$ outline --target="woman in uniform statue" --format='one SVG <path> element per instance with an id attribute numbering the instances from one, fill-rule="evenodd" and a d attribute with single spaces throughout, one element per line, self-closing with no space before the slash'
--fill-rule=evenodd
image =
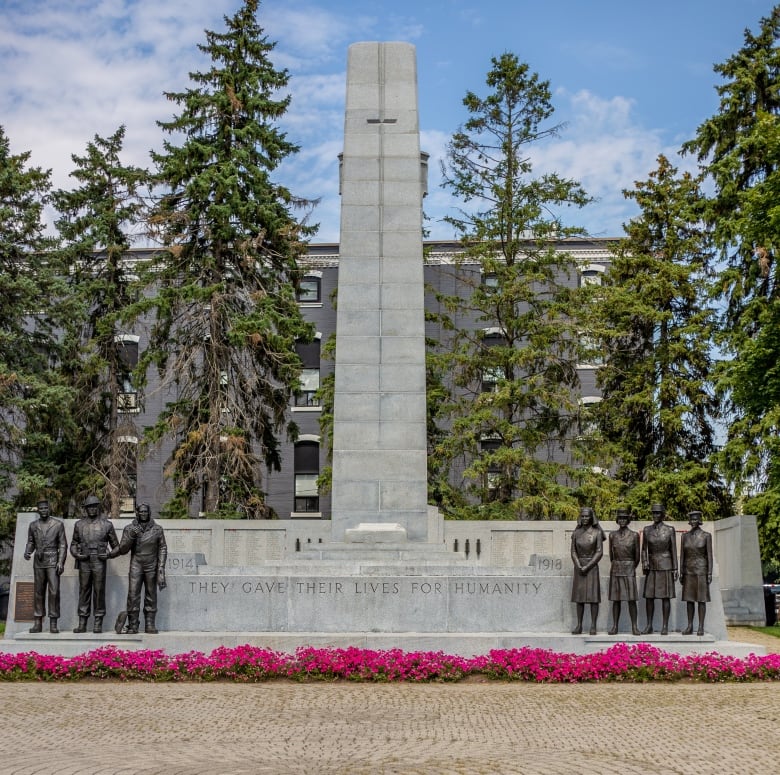
<path id="1" fill-rule="evenodd" d="M 578 635 L 582 633 L 582 627 L 585 604 L 589 603 L 591 621 L 590 634 L 595 635 L 600 599 L 600 581 L 598 564 L 603 555 L 604 534 L 592 508 L 583 507 L 580 511 L 577 527 L 572 535 L 571 548 L 571 555 L 574 566 L 571 601 L 576 604 L 577 624 L 572 634 Z"/>
<path id="2" fill-rule="evenodd" d="M 701 529 L 702 515 L 701 511 L 693 511 L 688 514 L 688 521 L 691 529 L 681 537 L 680 562 L 680 579 L 682 586 L 682 600 L 686 602 L 688 624 L 681 634 L 690 635 L 693 631 L 694 608 L 698 603 L 698 636 L 704 636 L 704 621 L 706 613 L 706 603 L 710 601 L 709 587 L 712 580 L 713 556 L 711 535 Z"/>
<path id="3" fill-rule="evenodd" d="M 608 634 L 617 635 L 622 601 L 627 601 L 632 634 L 636 636 L 640 634 L 637 623 L 637 603 L 638 593 L 636 579 L 636 569 L 640 561 L 640 543 L 639 534 L 627 527 L 632 518 L 627 508 L 618 508 L 615 519 L 619 529 L 611 533 L 609 537 L 610 574 L 609 585 L 609 598 L 612 602 L 612 614 L 613 624 Z"/>

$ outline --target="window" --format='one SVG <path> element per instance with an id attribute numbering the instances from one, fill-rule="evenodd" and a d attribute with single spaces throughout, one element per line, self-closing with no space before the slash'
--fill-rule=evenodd
<path id="1" fill-rule="evenodd" d="M 320 386 L 320 337 L 318 333 L 312 342 L 296 342 L 296 351 L 303 364 L 300 380 L 299 394 L 295 396 L 295 407 L 319 407 L 320 401 L 316 394 Z"/>
<path id="2" fill-rule="evenodd" d="M 117 397 L 117 411 L 122 412 L 134 412 L 138 410 L 137 392 L 132 380 L 132 372 L 138 362 L 138 336 L 120 335 L 115 338 L 117 346 L 119 366 L 117 377 L 119 391 Z"/>
<path id="3" fill-rule="evenodd" d="M 581 267 L 579 275 L 580 275 L 580 286 L 593 285 L 601 285 L 603 273 L 605 272 L 606 267 L 598 264 L 591 264 Z"/>
<path id="4" fill-rule="evenodd" d="M 494 273 L 483 273 L 482 276 L 482 284 L 485 288 L 490 289 L 494 289 L 498 288 L 498 276 Z"/>
<path id="5" fill-rule="evenodd" d="M 303 277 L 300 283 L 297 294 L 297 301 L 301 303 L 317 303 L 321 302 L 321 277 L 319 274 L 311 273 Z"/>
<path id="6" fill-rule="evenodd" d="M 319 496 L 317 484 L 317 479 L 319 475 L 319 440 L 304 439 L 296 443 L 294 451 L 295 486 L 294 507 L 295 513 L 319 513 Z"/>
<path id="7" fill-rule="evenodd" d="M 137 447 L 138 439 L 134 436 L 119 436 L 117 440 L 121 469 L 119 501 L 120 513 L 134 513 L 136 505 L 137 485 Z"/>
<path id="8" fill-rule="evenodd" d="M 506 378 L 506 372 L 503 366 L 499 365 L 486 366 L 482 370 L 481 389 L 482 393 L 493 392 L 497 389 L 498 382 Z M 483 347 L 487 349 L 503 345 L 507 342 L 504 337 L 498 329 L 486 329 L 482 342 Z"/>
<path id="9" fill-rule="evenodd" d="M 579 368 L 594 368 L 602 365 L 604 361 L 602 351 L 595 337 L 586 333 L 580 332 L 579 337 L 579 342 L 581 350 L 581 362 L 577 363 Z"/>
<path id="10" fill-rule="evenodd" d="M 593 407 L 602 400 L 599 396 L 584 396 L 579 399 L 580 409 L 578 427 L 578 439 L 581 441 L 586 441 L 593 438 L 598 432 L 598 425 L 592 411 Z"/>
<path id="11" fill-rule="evenodd" d="M 483 393 L 496 391 L 499 380 L 506 378 L 503 367 L 498 366 L 496 367 L 487 367 L 482 370 L 482 378 L 481 389 Z"/>
<path id="12" fill-rule="evenodd" d="M 486 502 L 495 501 L 499 495 L 499 490 L 501 478 L 501 469 L 498 464 L 491 462 L 484 476 L 484 486 L 487 492 Z M 480 442 L 480 449 L 483 454 L 489 454 L 494 452 L 501 448 L 502 443 L 499 437 L 483 437 Z"/>

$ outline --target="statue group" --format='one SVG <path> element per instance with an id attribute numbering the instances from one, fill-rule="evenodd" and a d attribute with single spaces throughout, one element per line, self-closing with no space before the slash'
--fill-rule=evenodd
<path id="1" fill-rule="evenodd" d="M 668 635 L 671 600 L 675 598 L 678 575 L 682 587 L 681 596 L 686 603 L 687 625 L 682 631 L 683 636 L 692 634 L 694 617 L 698 607 L 698 635 L 702 637 L 713 568 L 712 536 L 701 529 L 702 513 L 694 510 L 687 515 L 690 528 L 682 537 L 678 563 L 677 543 L 674 528 L 664 523 L 665 510 L 662 504 L 654 504 L 651 508 L 652 523 L 644 528 L 642 536 L 628 527 L 632 518 L 628 509 L 619 508 L 614 518 L 619 528 L 610 534 L 608 544 L 610 562 L 609 599 L 612 603 L 612 625 L 608 634 L 617 635 L 623 601 L 627 603 L 632 634 L 636 636 L 654 633 L 655 600 L 661 600 L 661 635 Z M 583 507 L 571 539 L 571 555 L 574 568 L 571 600 L 575 603 L 577 622 L 572 634 L 582 634 L 585 605 L 590 607 L 590 634 L 596 634 L 596 625 L 601 598 L 599 563 L 603 556 L 603 545 L 606 537 L 592 508 Z M 644 578 L 643 596 L 645 600 L 646 626 L 640 631 L 637 621 L 638 586 L 635 573 L 641 561 Z"/>
<path id="2" fill-rule="evenodd" d="M 84 502 L 85 517 L 77 521 L 74 527 L 70 550 L 78 568 L 79 588 L 77 609 L 78 623 L 73 632 L 86 633 L 89 617 L 93 616 L 92 633 L 101 633 L 106 612 L 106 573 L 108 560 L 130 552 L 130 561 L 126 610 L 117 619 L 117 632 L 137 633 L 139 629 L 142 586 L 145 592 L 143 605 L 145 633 L 156 634 L 157 591 L 166 588 L 165 568 L 167 557 L 167 549 L 163 528 L 151 518 L 150 506 L 142 504 L 137 507 L 135 519 L 124 530 L 120 541 L 111 521 L 102 514 L 101 501 L 92 494 Z M 27 561 L 34 555 L 34 623 L 30 633 L 42 632 L 47 606 L 51 633 L 59 633 L 57 622 L 60 615 L 60 577 L 63 573 L 68 549 L 63 522 L 51 516 L 49 503 L 43 500 L 38 502 L 38 518 L 30 524 L 24 556 Z"/>

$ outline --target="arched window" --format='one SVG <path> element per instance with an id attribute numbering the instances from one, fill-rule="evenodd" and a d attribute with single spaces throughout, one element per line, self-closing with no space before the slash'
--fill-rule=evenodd
<path id="1" fill-rule="evenodd" d="M 301 279 L 297 293 L 297 301 L 304 304 L 311 303 L 321 303 L 321 272 L 310 271 Z"/>
<path id="2" fill-rule="evenodd" d="M 321 404 L 317 395 L 320 385 L 320 348 L 321 334 L 317 333 L 312 342 L 296 342 L 296 351 L 302 362 L 302 368 L 300 380 L 300 392 L 294 398 L 296 407 L 317 407 Z"/>
<path id="3" fill-rule="evenodd" d="M 506 378 L 506 373 L 503 366 L 498 364 L 486 366 L 482 369 L 482 380 L 481 389 L 483 393 L 496 391 L 499 380 Z M 507 342 L 500 329 L 494 328 L 484 329 L 484 334 L 482 342 L 483 347 L 487 349 L 503 345 Z"/>
<path id="4" fill-rule="evenodd" d="M 485 474 L 484 485 L 487 492 L 487 501 L 493 501 L 498 497 L 499 491 L 498 489 L 501 471 L 500 466 L 493 461 L 489 465 Z M 484 436 L 480 441 L 480 449 L 483 455 L 493 453 L 501 448 L 502 442 L 500 438 L 496 436 Z"/>
<path id="5" fill-rule="evenodd" d="M 117 374 L 117 378 L 119 391 L 117 395 L 117 412 L 134 412 L 138 411 L 137 391 L 132 381 L 132 373 L 138 362 L 139 350 L 139 337 L 135 335 L 117 335 L 114 340 L 118 349 L 119 370 Z"/>
<path id="6" fill-rule="evenodd" d="M 605 265 L 597 264 L 590 264 L 582 266 L 579 270 L 580 286 L 591 285 L 602 285 L 602 277 L 606 269 Z"/>
<path id="7" fill-rule="evenodd" d="M 137 451 L 138 439 L 134 436 L 119 436 L 117 440 L 120 463 L 122 470 L 119 498 L 120 510 L 123 514 L 131 514 L 135 512 L 137 488 Z"/>
<path id="8" fill-rule="evenodd" d="M 304 437 L 295 444 L 294 453 L 294 471 L 295 483 L 294 512 L 299 513 L 316 513 L 320 511 L 317 481 L 319 474 L 319 439 L 315 437 Z"/>

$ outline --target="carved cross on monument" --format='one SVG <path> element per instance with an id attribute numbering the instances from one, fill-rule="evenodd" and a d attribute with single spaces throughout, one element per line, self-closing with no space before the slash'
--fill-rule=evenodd
<path id="1" fill-rule="evenodd" d="M 344 146 L 341 179 L 342 190 L 333 443 L 332 536 L 334 541 L 354 540 L 361 530 L 397 540 L 428 542 L 426 418 L 422 226 L 423 179 L 420 155 L 415 48 L 408 43 L 356 43 L 349 48 Z"/>

